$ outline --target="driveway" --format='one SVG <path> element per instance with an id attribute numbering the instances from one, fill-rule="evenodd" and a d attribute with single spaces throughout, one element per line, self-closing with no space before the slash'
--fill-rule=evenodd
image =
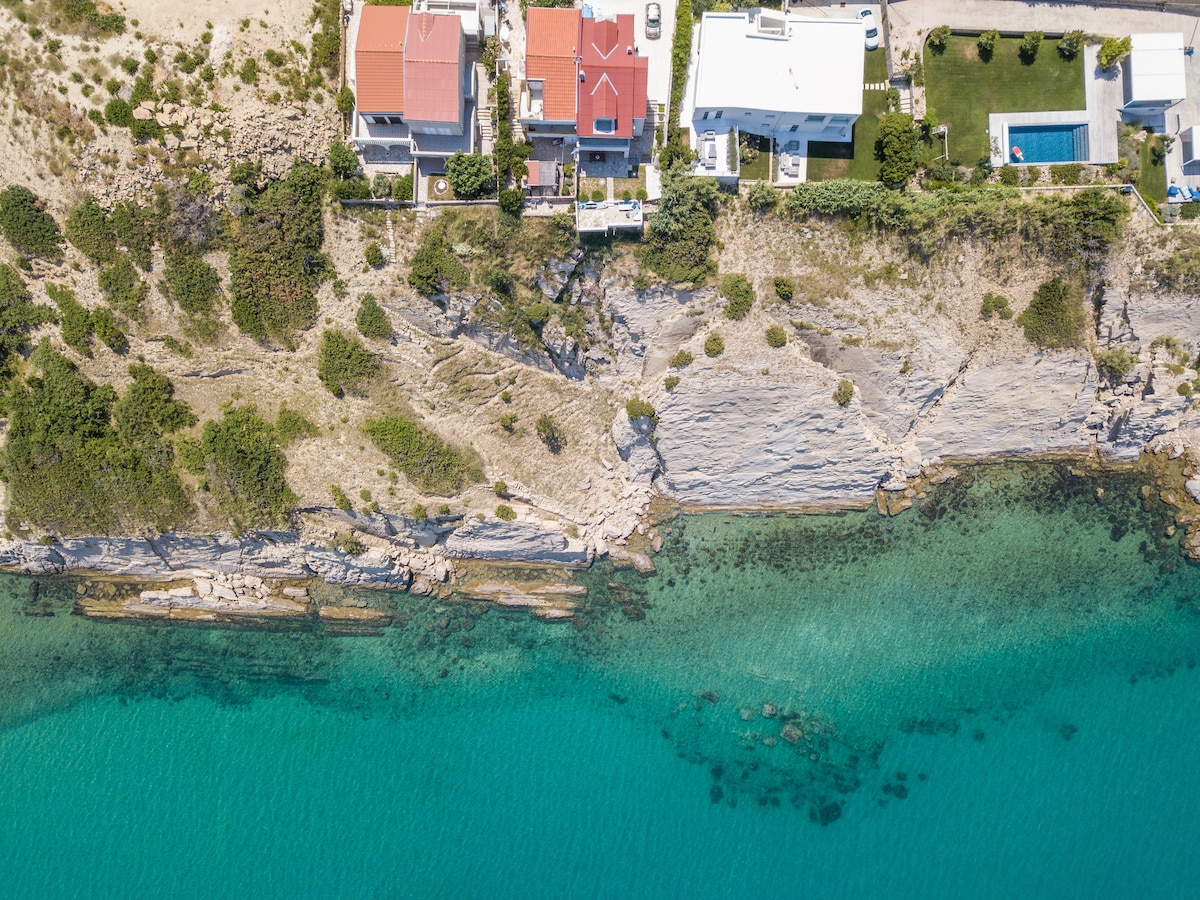
<path id="1" fill-rule="evenodd" d="M 645 37 L 645 0 L 594 0 L 590 3 L 596 16 L 634 14 L 637 53 L 648 59 L 648 98 L 651 103 L 667 106 L 670 96 L 671 58 L 671 45 L 677 4 L 676 0 L 659 0 L 662 18 L 661 36 L 655 40 Z"/>

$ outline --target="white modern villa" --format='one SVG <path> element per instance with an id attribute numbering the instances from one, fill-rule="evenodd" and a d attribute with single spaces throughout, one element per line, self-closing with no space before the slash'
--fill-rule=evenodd
<path id="1" fill-rule="evenodd" d="M 700 154 L 694 173 L 735 180 L 739 170 L 737 145 L 740 133 L 774 137 L 781 157 L 780 177 L 802 180 L 807 141 L 851 142 L 855 122 L 863 110 L 864 28 L 859 19 L 830 19 L 789 16 L 774 10 L 757 9 L 730 13 L 705 13 L 701 20 L 694 68 L 681 119 L 689 123 L 691 144 Z"/>

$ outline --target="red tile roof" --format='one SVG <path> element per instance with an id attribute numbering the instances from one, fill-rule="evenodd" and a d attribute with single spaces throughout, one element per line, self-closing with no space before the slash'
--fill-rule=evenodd
<path id="1" fill-rule="evenodd" d="M 557 183 L 557 162 L 551 161 L 526 160 L 527 182 L 529 187 L 555 187 Z"/>
<path id="2" fill-rule="evenodd" d="M 553 121 L 574 121 L 576 117 L 576 59 L 578 55 L 581 15 L 580 10 L 532 7 L 528 9 L 526 23 L 526 80 L 543 80 L 543 119 Z"/>
<path id="3" fill-rule="evenodd" d="M 410 13 L 409 7 L 367 6 L 363 9 L 355 49 L 356 99 L 359 112 L 404 114 L 404 44 Z"/>
<path id="4" fill-rule="evenodd" d="M 463 96 L 461 78 L 463 43 L 461 21 L 459 15 L 435 15 L 427 12 L 410 15 L 404 53 L 404 115 L 410 121 L 455 123 L 460 121 Z"/>
<path id="5" fill-rule="evenodd" d="M 578 84 L 578 115 L 577 134 L 582 137 L 612 137 L 627 138 L 633 136 L 633 119 L 646 117 L 647 97 L 648 60 L 633 53 L 636 35 L 633 15 L 620 15 L 614 20 L 583 19 L 581 33 L 582 56 L 580 80 Z M 594 132 L 595 118 L 613 118 L 616 126 L 614 133 Z"/>

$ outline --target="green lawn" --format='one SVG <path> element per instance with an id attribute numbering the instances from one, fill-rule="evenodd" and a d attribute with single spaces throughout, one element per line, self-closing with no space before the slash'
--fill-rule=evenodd
<path id="1" fill-rule="evenodd" d="M 1165 203 L 1167 199 L 1167 178 L 1165 165 L 1154 161 L 1153 149 L 1161 143 L 1161 136 L 1154 135 L 1149 137 L 1140 145 L 1139 156 L 1139 163 L 1138 190 L 1146 200 L 1152 203 Z"/>
<path id="2" fill-rule="evenodd" d="M 1074 61 L 1062 61 L 1053 39 L 1044 40 L 1032 65 L 1022 64 L 1018 52 L 1020 38 L 1000 38 L 992 59 L 986 63 L 980 60 L 976 38 L 951 35 L 943 54 L 937 54 L 926 48 L 924 55 L 927 108 L 934 111 L 939 122 L 949 124 L 950 158 L 968 166 L 991 154 L 987 134 L 988 114 L 993 113 L 1084 109 L 1086 105 L 1082 54 Z"/>
<path id="3" fill-rule="evenodd" d="M 878 181 L 880 164 L 875 155 L 875 145 L 879 135 L 880 122 L 887 111 L 886 91 L 864 91 L 863 111 L 853 128 L 853 139 L 852 143 L 838 142 L 810 142 L 808 146 L 807 180 L 818 181 L 839 178 L 849 178 L 867 181 Z"/>
<path id="4" fill-rule="evenodd" d="M 623 192 L 626 190 L 630 191 L 631 195 L 635 195 L 639 189 L 644 190 L 646 187 L 646 167 L 639 164 L 637 177 L 633 178 L 612 178 L 614 197 L 620 199 Z"/>
<path id="5" fill-rule="evenodd" d="M 886 82 L 888 78 L 886 59 L 886 55 L 882 48 L 874 51 L 865 51 L 864 68 L 864 83 L 877 83 Z"/>
<path id="6" fill-rule="evenodd" d="M 770 154 L 771 142 L 769 138 L 752 135 L 743 135 L 743 141 L 756 142 L 753 146 L 757 147 L 759 154 L 755 159 L 740 166 L 740 180 L 747 181 L 754 181 L 758 180 L 767 181 L 771 180 L 771 158 Z"/>

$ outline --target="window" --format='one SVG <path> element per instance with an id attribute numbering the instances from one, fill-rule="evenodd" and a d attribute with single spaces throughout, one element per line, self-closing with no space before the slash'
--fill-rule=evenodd
<path id="1" fill-rule="evenodd" d="M 841 125 L 848 124 L 850 120 L 850 116 L 835 116 L 830 120 L 832 124 L 837 125 Z"/>
<path id="2" fill-rule="evenodd" d="M 796 123 L 789 127 L 789 132 L 797 132 L 799 127 Z"/>
<path id="3" fill-rule="evenodd" d="M 707 120 L 709 117 L 710 113 L 707 111 L 705 111 L 702 116 L 702 120 Z"/>
<path id="4" fill-rule="evenodd" d="M 403 124 L 403 119 L 399 116 L 376 115 L 365 117 L 370 124 L 381 125 L 399 125 Z"/>
<path id="5" fill-rule="evenodd" d="M 594 127 L 593 129 L 595 133 L 610 134 L 615 132 L 615 120 L 612 118 L 596 118 L 594 121 Z"/>
<path id="6" fill-rule="evenodd" d="M 766 114 L 765 118 L 769 120 L 772 119 L 776 118 L 776 114 Z"/>
<path id="7" fill-rule="evenodd" d="M 749 117 L 752 115 L 751 112 L 745 112 L 744 115 L 745 117 Z"/>
<path id="8" fill-rule="evenodd" d="M 717 110 L 714 116 L 715 119 L 721 119 L 723 116 L 723 110 Z"/>
<path id="9" fill-rule="evenodd" d="M 824 123 L 825 119 L 825 115 L 807 115 L 805 119 L 805 123 Z"/>

